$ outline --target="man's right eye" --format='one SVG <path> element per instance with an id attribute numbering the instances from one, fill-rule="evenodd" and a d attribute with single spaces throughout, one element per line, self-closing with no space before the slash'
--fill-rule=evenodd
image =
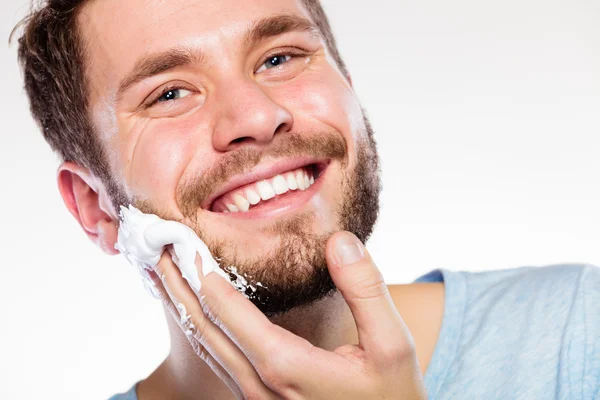
<path id="1" fill-rule="evenodd" d="M 155 101 L 151 102 L 150 107 L 158 102 L 166 102 L 183 98 L 189 96 L 192 92 L 188 90 L 181 88 L 169 88 L 162 92 L 162 93 Z"/>
<path id="2" fill-rule="evenodd" d="M 174 117 L 185 113 L 203 104 L 205 99 L 202 90 L 198 89 L 192 85 L 185 82 L 172 82 L 159 87 L 142 103 L 141 108 L 146 111 L 149 118 L 153 118 Z"/>

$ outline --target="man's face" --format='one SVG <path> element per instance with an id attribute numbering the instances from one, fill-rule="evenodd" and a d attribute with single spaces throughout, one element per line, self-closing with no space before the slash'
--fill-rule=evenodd
<path id="1" fill-rule="evenodd" d="M 335 289 L 325 268 L 324 249 L 327 238 L 334 232 L 347 228 L 366 241 L 376 219 L 378 190 L 377 157 L 368 124 L 348 79 L 341 73 L 300 0 L 178 0 L 160 1 L 138 0 L 106 0 L 89 2 L 78 19 L 86 47 L 86 65 L 92 118 L 105 148 L 113 175 L 129 200 L 144 211 L 185 223 L 197 232 L 225 268 L 233 266 L 249 280 L 263 284 L 252 300 L 266 313 L 272 315 L 318 300 Z"/>

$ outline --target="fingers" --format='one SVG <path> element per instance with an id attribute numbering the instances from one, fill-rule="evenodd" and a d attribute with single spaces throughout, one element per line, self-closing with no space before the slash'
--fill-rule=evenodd
<path id="1" fill-rule="evenodd" d="M 400 352 L 412 349 L 413 343 L 410 333 L 395 306 L 383 278 L 363 244 L 351 232 L 338 232 L 329 239 L 326 249 L 326 255 L 329 271 L 333 281 L 348 305 L 354 317 L 358 332 L 360 348 L 379 354 L 387 354 Z"/>
<path id="2" fill-rule="evenodd" d="M 198 299 L 196 295 L 189 286 L 173 262 L 168 252 L 164 252 L 157 267 L 158 272 L 163 277 L 164 287 L 176 309 L 174 317 L 179 323 L 192 345 L 196 342 L 199 347 L 194 349 L 211 368 L 230 388 L 236 387 L 248 398 L 248 393 L 267 399 L 271 398 L 272 394 L 268 388 L 263 384 L 255 370 L 239 348 L 218 327 L 205 317 Z M 200 272 L 202 265 L 197 265 Z M 196 264 L 200 264 L 199 256 Z"/>
<path id="3" fill-rule="evenodd" d="M 204 278 L 200 294 L 200 299 L 205 313 L 241 350 L 257 371 L 263 380 L 268 386 L 274 371 L 280 372 L 284 370 L 291 371 L 294 364 L 300 364 L 307 359 L 308 350 L 314 347 L 306 340 L 274 324 L 252 303 L 216 273 L 210 273 Z"/>
<path id="4" fill-rule="evenodd" d="M 188 282 L 191 287 L 198 291 L 200 287 L 199 275 L 195 265 L 196 252 L 194 248 L 189 246 L 182 246 L 182 244 L 190 241 L 195 235 L 190 228 L 174 221 L 162 221 L 153 224 L 147 227 L 144 232 L 144 237 L 148 245 L 152 248 L 161 248 L 173 242 L 172 248 L 174 248 L 179 258 L 177 264 L 182 275 Z"/>
<path id="5" fill-rule="evenodd" d="M 239 399 L 243 397 L 241 390 L 235 381 L 229 374 L 212 356 L 198 341 L 193 338 L 188 337 L 192 346 L 194 351 L 229 388 L 232 393 Z M 149 276 L 159 297 L 175 321 L 181 322 L 181 314 L 176 306 L 177 302 L 172 300 L 172 296 L 154 271 L 150 271 Z M 184 324 L 178 323 L 184 333 L 190 331 L 192 322 L 189 320 Z M 163 257 L 169 257 L 168 252 L 164 252 Z M 161 262 L 165 261 L 161 257 Z"/>

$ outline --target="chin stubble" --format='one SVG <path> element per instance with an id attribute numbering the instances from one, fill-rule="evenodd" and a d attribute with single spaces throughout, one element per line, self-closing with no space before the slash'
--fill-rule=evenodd
<path id="1" fill-rule="evenodd" d="M 308 212 L 274 224 L 268 233 L 280 239 L 276 250 L 264 255 L 258 260 L 247 260 L 237 256 L 236 247 L 223 242 L 213 242 L 209 247 L 227 272 L 229 266 L 235 266 L 248 282 L 255 284 L 261 282 L 256 291 L 246 292 L 252 302 L 269 318 L 277 317 L 297 308 L 306 308 L 327 297 L 335 295 L 336 289 L 328 270 L 325 255 L 325 248 L 328 240 L 335 231 L 347 230 L 353 233 L 364 243 L 368 240 L 376 223 L 379 211 L 379 195 L 381 188 L 377 150 L 371 127 L 365 116 L 367 131 L 366 140 L 358 144 L 357 151 L 358 162 L 354 170 L 344 172 L 342 188 L 342 201 L 337 210 L 338 230 L 316 235 L 312 230 L 315 215 Z"/>

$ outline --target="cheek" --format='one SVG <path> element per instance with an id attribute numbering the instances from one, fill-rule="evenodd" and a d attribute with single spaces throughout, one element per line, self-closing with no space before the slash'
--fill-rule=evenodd
<path id="1" fill-rule="evenodd" d="M 312 117 L 335 126 L 340 125 L 344 126 L 348 119 L 352 117 L 351 113 L 356 112 L 356 107 L 353 107 L 353 103 L 356 103 L 356 99 L 350 87 L 338 73 L 331 69 L 318 68 L 314 68 L 307 72 L 304 78 L 294 83 L 291 88 L 290 97 L 297 99 L 299 105 Z"/>
<path id="2" fill-rule="evenodd" d="M 297 131 L 308 131 L 312 132 L 327 131 L 335 131 L 342 135 L 347 142 L 350 164 L 354 164 L 356 157 L 356 145 L 358 141 L 362 141 L 366 136 L 366 130 L 362 110 L 355 93 L 349 85 L 338 73 L 333 70 L 328 71 L 315 69 L 306 74 L 305 78 L 296 81 L 287 87 L 284 95 L 286 107 L 294 113 Z"/>
<path id="3" fill-rule="evenodd" d="M 205 144 L 201 144 L 203 127 L 191 118 L 183 120 L 162 120 L 155 123 L 150 122 L 144 129 L 132 154 L 131 178 L 131 186 L 139 197 L 151 200 L 153 204 L 172 209 L 175 204 L 175 195 L 179 182 L 191 160 L 203 156 L 196 154 L 200 149 L 207 148 Z"/>

